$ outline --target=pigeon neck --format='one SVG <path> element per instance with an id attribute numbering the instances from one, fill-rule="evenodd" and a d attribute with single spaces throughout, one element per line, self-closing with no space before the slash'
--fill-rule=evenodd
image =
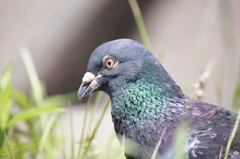
<path id="1" fill-rule="evenodd" d="M 142 145 L 146 144 L 151 147 L 154 147 L 159 139 L 159 137 L 162 133 L 164 129 L 163 125 L 167 127 L 175 128 L 174 124 L 179 123 L 184 112 L 182 108 L 182 101 L 185 99 L 180 99 L 177 97 L 171 97 L 161 88 L 155 85 L 150 83 L 146 83 L 138 79 L 137 81 L 125 84 L 124 84 L 120 90 L 113 93 L 112 96 L 112 118 L 114 125 L 115 130 L 117 134 L 121 135 L 125 134 L 127 138 L 129 138 L 136 141 Z M 156 136 L 152 138 L 139 138 L 139 136 Z M 164 143 L 164 145 L 168 145 L 171 143 Z M 171 138 L 171 134 L 169 137 Z"/>
<path id="2" fill-rule="evenodd" d="M 183 99 L 181 99 L 181 96 L 172 94 L 168 92 L 163 88 L 155 84 L 151 83 L 146 83 L 146 81 L 138 80 L 136 81 L 127 83 L 122 86 L 120 90 L 116 91 L 112 94 L 112 112 L 113 118 L 118 119 L 124 119 L 131 118 L 135 118 L 140 120 L 143 119 L 145 120 L 152 117 L 156 120 L 161 121 L 167 116 L 171 115 L 171 114 L 176 112 L 181 106 Z"/>
<path id="3" fill-rule="evenodd" d="M 179 88 L 161 65 L 160 63 L 150 63 L 152 64 L 142 65 L 142 70 L 138 75 L 133 81 L 129 81 L 123 84 L 115 91 L 109 96 L 112 98 L 113 107 L 113 111 L 118 111 L 122 113 L 127 113 L 127 114 L 131 112 L 140 114 L 140 118 L 142 113 L 147 114 L 145 113 L 150 113 L 169 114 L 172 109 L 174 112 L 174 107 L 178 108 L 178 103 L 182 103 L 185 97 L 180 88 Z M 159 117 L 159 119 L 163 117 Z"/>

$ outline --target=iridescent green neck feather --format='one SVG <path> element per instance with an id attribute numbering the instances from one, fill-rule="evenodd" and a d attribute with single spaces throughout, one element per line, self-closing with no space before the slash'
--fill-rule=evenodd
<path id="1" fill-rule="evenodd" d="M 151 147 L 155 146 L 164 128 L 162 125 L 174 127 L 180 120 L 181 116 L 184 112 L 181 108 L 182 108 L 182 103 L 185 96 L 182 93 L 180 89 L 171 78 L 171 77 L 166 74 L 166 76 L 161 76 L 166 72 L 163 68 L 159 67 L 158 69 L 162 69 L 162 74 L 155 73 L 151 75 L 153 70 L 151 65 L 148 65 L 144 72 L 140 72 L 137 78 L 131 81 L 131 80 L 121 85 L 121 88 L 116 90 L 111 94 L 112 102 L 112 116 L 115 128 L 117 134 L 124 135 L 143 145 L 147 145 Z M 172 137 L 172 134 L 168 135 Z"/>

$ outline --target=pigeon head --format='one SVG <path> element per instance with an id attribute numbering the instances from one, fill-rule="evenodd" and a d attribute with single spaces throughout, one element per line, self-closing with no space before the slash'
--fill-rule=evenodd
<path id="1" fill-rule="evenodd" d="M 78 96 L 80 100 L 86 97 L 90 94 L 95 91 L 100 90 L 105 92 L 111 97 L 113 92 L 120 89 L 122 85 L 129 82 L 133 82 L 141 78 L 149 79 L 145 82 L 155 83 L 160 78 L 159 82 L 163 84 L 169 83 L 170 84 L 163 86 L 167 88 L 171 86 L 172 82 L 175 84 L 171 77 L 167 73 L 160 63 L 147 48 L 135 41 L 128 39 L 121 39 L 108 42 L 101 45 L 95 49 L 90 57 L 88 64 L 87 71 L 82 79 L 82 83 L 80 87 L 78 92 Z M 147 77 L 153 77 L 150 79 Z M 156 76 L 149 75 L 151 74 Z"/>

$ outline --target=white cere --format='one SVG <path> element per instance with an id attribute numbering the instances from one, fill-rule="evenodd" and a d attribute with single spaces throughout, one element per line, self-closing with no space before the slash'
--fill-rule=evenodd
<path id="1" fill-rule="evenodd" d="M 84 83 L 88 83 L 92 82 L 95 78 L 95 75 L 90 72 L 86 72 L 84 75 L 83 79 L 82 77 L 82 82 Z"/>

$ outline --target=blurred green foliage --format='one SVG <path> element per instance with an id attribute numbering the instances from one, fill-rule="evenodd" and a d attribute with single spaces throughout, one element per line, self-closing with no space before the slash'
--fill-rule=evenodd
<path id="1" fill-rule="evenodd" d="M 65 110 L 63 106 L 70 102 L 78 100 L 72 96 L 76 96 L 76 92 L 64 95 L 58 95 L 47 97 L 45 92 L 45 88 L 38 79 L 33 63 L 29 54 L 25 52 L 23 56 L 24 61 L 27 68 L 30 79 L 32 86 L 32 91 L 29 95 L 12 87 L 11 79 L 12 65 L 10 62 L 5 69 L 0 78 L 0 158 L 16 158 L 20 159 L 31 158 L 48 158 L 50 159 L 55 158 L 59 155 L 58 150 L 56 145 L 59 144 L 59 140 L 61 136 L 54 134 L 54 129 L 56 126 L 56 119 L 58 119 L 61 113 Z M 33 65 L 29 65 L 30 62 Z"/>

